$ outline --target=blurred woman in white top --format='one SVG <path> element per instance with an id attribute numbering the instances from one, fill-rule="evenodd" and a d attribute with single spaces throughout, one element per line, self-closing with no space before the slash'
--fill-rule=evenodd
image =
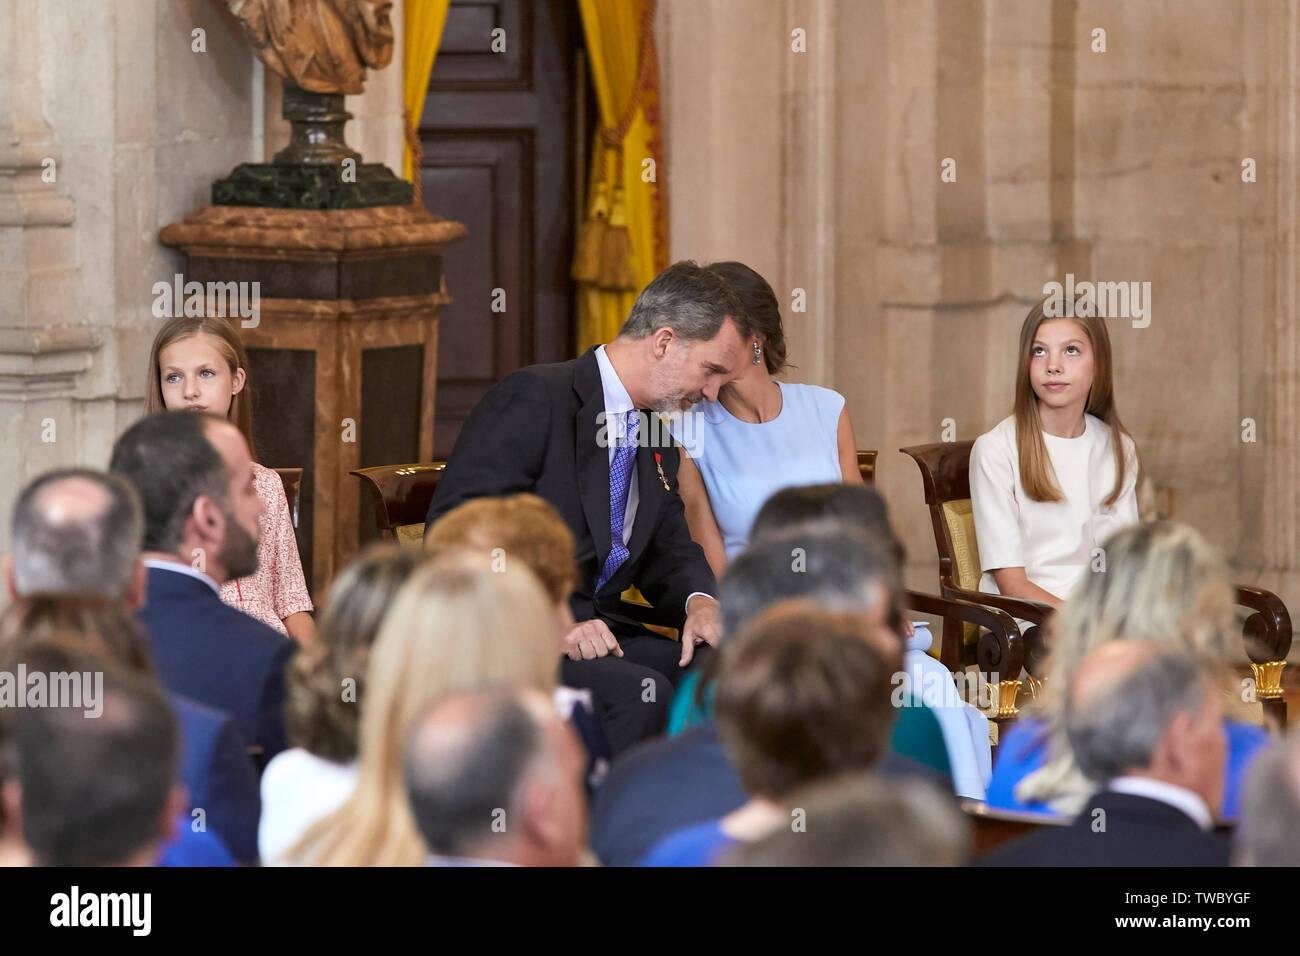
<path id="1" fill-rule="evenodd" d="M 770 285 L 757 272 L 740 262 L 718 262 L 706 267 L 726 281 L 739 301 L 753 331 L 747 352 L 748 359 L 736 379 L 721 389 L 717 402 L 701 402 L 669 424 L 673 435 L 685 448 L 678 471 L 679 488 L 692 538 L 701 545 L 716 577 L 721 577 L 729 560 L 745 548 L 755 515 L 770 496 L 786 487 L 841 482 L 861 484 L 854 434 L 843 395 L 815 385 L 780 383 L 771 377 L 786 367 L 786 349 L 778 301 Z"/>
<path id="2" fill-rule="evenodd" d="M 1061 606 L 1090 568 L 1105 570 L 1100 543 L 1116 531 L 1139 523 L 1136 490 L 1139 468 L 1136 444 L 1120 421 L 1114 397 L 1111 348 L 1105 323 L 1085 301 L 1062 302 L 1064 315 L 1055 318 L 1044 309 L 1054 301 L 1046 298 L 1032 309 L 1021 328 L 1014 414 L 974 441 L 969 466 L 972 507 L 982 572 L 980 590 Z"/>

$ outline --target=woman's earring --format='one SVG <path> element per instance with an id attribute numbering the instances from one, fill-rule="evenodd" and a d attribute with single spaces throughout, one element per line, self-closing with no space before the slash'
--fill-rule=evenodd
<path id="1" fill-rule="evenodd" d="M 759 345 L 756 341 L 753 346 L 753 364 L 760 364 L 761 360 L 761 350 Z"/>

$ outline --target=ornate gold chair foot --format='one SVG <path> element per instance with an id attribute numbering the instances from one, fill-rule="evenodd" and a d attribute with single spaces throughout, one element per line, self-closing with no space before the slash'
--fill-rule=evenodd
<path id="1" fill-rule="evenodd" d="M 993 718 L 1006 718 L 1019 716 L 1016 700 L 1021 683 L 1019 680 L 1004 680 L 989 683 Z"/>
<path id="2" fill-rule="evenodd" d="M 1262 700 L 1280 699 L 1283 695 L 1281 684 L 1281 678 L 1287 662 L 1282 659 L 1259 664 L 1252 662 L 1250 665 L 1254 676 L 1256 698 Z"/>

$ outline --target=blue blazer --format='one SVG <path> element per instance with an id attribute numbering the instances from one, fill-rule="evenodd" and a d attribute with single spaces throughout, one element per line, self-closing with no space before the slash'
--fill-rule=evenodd
<path id="1" fill-rule="evenodd" d="M 189 792 L 186 825 L 193 826 L 195 808 L 203 809 L 206 827 L 216 834 L 239 863 L 256 866 L 258 858 L 257 833 L 260 814 L 260 796 L 258 778 L 243 741 L 232 719 L 225 714 L 177 694 L 168 694 L 183 737 L 179 778 Z"/>
<path id="2" fill-rule="evenodd" d="M 225 604 L 208 583 L 184 572 L 152 567 L 148 568 L 147 599 L 138 616 L 148 634 L 157 671 L 166 689 L 230 715 L 244 741 L 261 749 L 264 762 L 286 747 L 283 717 L 285 667 L 294 650 L 290 639 L 259 621 Z"/>

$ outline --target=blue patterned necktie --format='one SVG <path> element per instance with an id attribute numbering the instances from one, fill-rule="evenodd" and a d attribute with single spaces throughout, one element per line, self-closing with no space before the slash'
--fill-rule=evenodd
<path id="1" fill-rule="evenodd" d="M 624 436 L 617 442 L 614 456 L 610 468 L 610 515 L 611 547 L 596 585 L 596 592 L 608 581 L 630 555 L 623 538 L 623 528 L 636 452 L 636 440 L 639 423 L 639 413 L 634 409 L 626 413 Z"/>

